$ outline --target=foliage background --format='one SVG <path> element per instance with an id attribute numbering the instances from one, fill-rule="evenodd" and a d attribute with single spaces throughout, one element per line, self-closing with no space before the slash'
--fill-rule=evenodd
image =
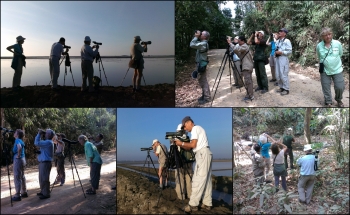
<path id="1" fill-rule="evenodd" d="M 108 108 L 63 108 L 59 109 L 55 108 L 45 108 L 41 109 L 37 108 L 1 108 L 1 126 L 14 130 L 17 129 L 22 129 L 25 133 L 24 141 L 26 145 L 26 159 L 36 159 L 34 140 L 39 128 L 45 129 L 49 128 L 53 129 L 56 133 L 64 133 L 67 139 L 73 140 L 77 140 L 79 135 L 83 134 L 89 137 L 95 137 L 98 133 L 102 133 L 104 137 L 103 141 L 104 145 L 104 150 L 109 150 L 116 147 L 116 109 Z M 79 144 L 71 144 L 71 154 L 84 154 L 84 148 Z M 13 134 L 11 132 L 5 139 L 10 151 L 12 151 L 14 140 Z M 1 160 L 2 165 L 5 162 L 2 155 Z M 67 144 L 64 151 L 67 151 L 68 146 Z"/>
<path id="2" fill-rule="evenodd" d="M 287 28 L 289 31 L 287 38 L 291 40 L 293 51 L 291 60 L 297 62 L 303 66 L 317 65 L 318 61 L 316 55 L 316 45 L 321 41 L 320 32 L 323 27 L 330 27 L 333 31 L 333 39 L 339 40 L 343 46 L 343 55 L 342 60 L 345 71 L 349 72 L 349 1 L 243 1 L 233 0 L 236 6 L 235 11 L 235 17 L 232 17 L 232 13 L 230 9 L 224 9 L 220 10 L 219 4 L 225 5 L 227 1 L 202 1 L 198 2 L 186 1 L 176 1 L 175 6 L 175 43 L 176 65 L 179 67 L 192 59 L 195 50 L 189 48 L 189 44 L 194 34 L 194 30 L 208 30 L 211 35 L 209 42 L 210 49 L 222 48 L 226 47 L 224 35 L 243 35 L 248 39 L 252 31 L 264 30 L 266 39 L 270 33 L 276 32 L 283 27 Z"/>

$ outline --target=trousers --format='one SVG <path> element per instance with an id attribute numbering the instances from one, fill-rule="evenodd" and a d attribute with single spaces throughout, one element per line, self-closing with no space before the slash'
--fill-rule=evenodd
<path id="1" fill-rule="evenodd" d="M 191 177 L 189 176 L 192 176 L 192 163 L 185 163 L 182 168 L 175 169 L 175 178 L 176 188 L 175 188 L 178 198 L 181 200 L 186 198 L 186 194 L 185 196 L 186 192 L 189 198 L 191 195 L 191 188 L 192 190 L 191 183 Z M 181 194 L 181 190 L 182 188 L 182 197 Z M 179 173 L 179 178 L 178 175 L 178 171 Z M 184 179 L 185 177 L 185 181 Z M 180 186 L 181 183 L 181 187 Z"/>
<path id="2" fill-rule="evenodd" d="M 248 70 L 244 70 L 243 69 L 242 74 L 244 78 L 245 85 L 247 89 L 247 96 L 249 97 L 253 97 L 253 86 L 252 75 L 252 71 Z"/>
<path id="3" fill-rule="evenodd" d="M 275 72 L 276 74 L 275 67 L 275 56 L 273 55 L 274 56 L 270 56 L 269 61 L 270 66 L 271 70 L 272 79 L 276 79 L 276 77 Z"/>
<path id="4" fill-rule="evenodd" d="M 209 148 L 204 147 L 198 151 L 197 151 L 195 156 L 196 160 L 196 165 L 194 170 L 194 174 L 192 180 L 192 192 L 190 198 L 189 205 L 194 206 L 199 206 L 199 202 L 202 198 L 202 203 L 206 205 L 207 206 L 212 206 L 212 181 L 211 177 L 212 165 L 212 157 L 213 157 L 212 153 Z"/>
<path id="5" fill-rule="evenodd" d="M 87 87 L 87 78 L 89 83 L 89 90 L 92 90 L 93 88 L 93 76 L 94 72 L 92 63 L 94 62 L 86 60 L 82 60 L 81 62 L 82 76 L 82 88 L 80 89 L 85 90 Z"/>
<path id="6" fill-rule="evenodd" d="M 268 81 L 265 68 L 265 62 L 263 61 L 254 61 L 254 67 L 257 80 L 258 87 L 261 89 L 269 90 L 268 89 Z"/>
<path id="7" fill-rule="evenodd" d="M 26 185 L 26 179 L 24 173 L 24 168 L 26 164 L 25 158 L 14 158 L 13 163 L 14 181 L 16 193 L 15 196 L 17 197 L 21 196 L 20 195 L 21 192 L 22 194 L 27 192 Z"/>
<path id="8" fill-rule="evenodd" d="M 308 204 L 310 203 L 311 199 L 316 176 L 314 175 L 301 175 L 299 178 L 298 185 L 298 189 L 299 197 L 300 201 L 305 202 Z"/>
<path id="9" fill-rule="evenodd" d="M 206 75 L 206 68 L 205 71 L 200 73 L 198 73 L 198 82 L 200 86 L 202 89 L 202 97 L 207 100 L 210 100 L 210 91 L 209 86 Z"/>
<path id="10" fill-rule="evenodd" d="M 50 75 L 52 83 L 52 88 L 57 88 L 57 84 L 59 75 L 60 73 L 60 69 L 59 62 L 60 58 L 54 56 L 50 56 L 49 63 L 50 71 Z"/>
<path id="11" fill-rule="evenodd" d="M 94 189 L 98 189 L 99 188 L 99 184 L 101 168 L 101 164 L 94 162 L 93 162 L 89 165 L 91 165 L 90 177 L 91 181 L 91 185 Z"/>
<path id="12" fill-rule="evenodd" d="M 289 83 L 289 79 L 288 75 L 289 71 L 289 60 L 287 56 L 280 56 L 275 58 L 275 65 L 276 77 L 278 84 L 279 87 L 285 89 L 285 90 L 289 90 L 290 88 Z"/>
<path id="13" fill-rule="evenodd" d="M 39 181 L 41 193 L 45 196 L 50 196 L 50 175 L 52 164 L 51 162 L 40 162 L 39 165 Z"/>
<path id="14" fill-rule="evenodd" d="M 344 78 L 342 73 L 340 73 L 333 75 L 328 75 L 325 72 L 321 73 L 321 82 L 323 94 L 324 96 L 325 104 L 332 104 L 331 85 L 332 79 L 334 83 L 335 99 L 336 101 L 340 102 L 342 99 L 342 95 L 345 88 L 344 82 Z"/>
<path id="15" fill-rule="evenodd" d="M 23 69 L 23 63 L 21 59 L 19 57 L 17 69 L 15 70 L 13 78 L 13 82 L 12 87 L 14 88 L 18 86 L 20 86 L 21 82 L 22 73 Z"/>

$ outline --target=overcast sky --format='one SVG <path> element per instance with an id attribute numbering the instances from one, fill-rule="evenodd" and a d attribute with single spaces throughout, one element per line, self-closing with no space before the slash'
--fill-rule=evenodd
<path id="1" fill-rule="evenodd" d="M 170 1 L 128 1 L 88 1 L 84 2 L 78 1 L 48 1 L 44 2 L 26 1 L 1 1 L 1 56 L 12 56 L 12 53 L 6 50 L 7 47 L 16 43 L 16 37 L 20 35 L 26 38 L 23 48 L 25 56 L 49 56 L 51 47 L 53 43 L 58 41 L 60 37 L 66 38 L 66 45 L 73 47 L 69 52 L 71 56 L 80 56 L 80 52 L 85 36 L 90 36 L 92 40 L 103 43 L 100 49 L 101 56 L 130 55 L 130 49 L 134 36 L 139 35 L 143 41 L 153 41 L 148 50 L 148 55 L 174 55 L 174 2 Z"/>
<path id="2" fill-rule="evenodd" d="M 133 160 L 144 161 L 147 155 L 147 151 L 141 151 L 140 148 L 151 147 L 153 139 L 157 139 L 169 148 L 170 145 L 169 140 L 164 139 L 166 132 L 175 132 L 177 127 L 185 116 L 190 116 L 196 125 L 199 125 L 205 129 L 208 139 L 210 148 L 213 153 L 213 159 L 225 158 L 232 159 L 232 108 L 117 108 L 117 160 Z M 152 151 L 151 155 L 153 160 L 157 162 L 157 159 Z"/>

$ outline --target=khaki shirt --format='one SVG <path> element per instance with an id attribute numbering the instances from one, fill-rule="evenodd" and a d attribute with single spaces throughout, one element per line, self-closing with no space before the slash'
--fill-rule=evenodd
<path id="1" fill-rule="evenodd" d="M 133 43 L 133 45 L 131 47 L 130 52 L 131 50 L 131 55 L 132 59 L 137 60 L 139 60 L 143 58 L 142 52 L 147 52 L 147 48 L 146 48 L 142 46 L 138 43 Z"/>
<path id="2" fill-rule="evenodd" d="M 254 66 L 253 62 L 253 58 L 251 53 L 249 50 L 249 47 L 245 42 L 241 47 L 238 43 L 237 45 L 230 44 L 231 48 L 233 48 L 234 53 L 238 55 L 238 56 L 241 60 L 242 67 L 242 71 L 245 70 L 247 70 L 252 71 Z M 250 52 L 248 53 L 247 53 L 248 51 Z"/>
<path id="3" fill-rule="evenodd" d="M 161 165 L 162 164 L 166 163 L 167 159 L 167 155 L 164 153 L 167 153 L 167 149 L 165 145 L 161 144 L 157 147 L 156 152 L 158 155 L 158 161 Z"/>

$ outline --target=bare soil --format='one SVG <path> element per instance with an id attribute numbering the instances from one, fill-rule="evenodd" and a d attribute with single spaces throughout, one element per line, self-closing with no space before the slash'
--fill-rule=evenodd
<path id="1" fill-rule="evenodd" d="M 320 107 L 324 106 L 324 99 L 321 86 L 318 68 L 314 67 L 302 67 L 294 62 L 290 62 L 289 78 L 290 82 L 290 91 L 289 95 L 283 96 L 276 92 L 279 86 L 274 86 L 274 82 L 269 82 L 269 91 L 263 95 L 259 92 L 254 92 L 255 100 L 247 102 L 241 100 L 246 96 L 246 91 L 244 88 L 238 89 L 233 86 L 231 94 L 231 86 L 234 82 L 232 75 L 230 84 L 228 61 L 220 79 L 220 73 L 217 79 L 217 77 L 221 63 L 226 49 L 214 49 L 209 51 L 209 64 L 207 67 L 207 76 L 212 98 L 213 98 L 216 86 L 213 87 L 215 80 L 219 83 L 215 97 L 212 106 L 215 107 Z M 197 80 L 191 79 L 191 73 L 194 69 L 194 63 L 191 62 L 176 73 L 175 82 L 175 103 L 176 107 L 210 107 L 211 103 L 207 103 L 203 105 L 199 105 L 197 100 L 201 95 L 201 90 Z M 345 107 L 349 107 L 349 72 L 343 72 L 345 83 L 345 88 L 342 101 Z M 265 66 L 268 78 L 268 80 L 272 80 L 270 67 L 269 64 Z M 254 70 L 252 74 L 253 79 L 254 89 L 258 86 Z M 337 102 L 334 99 L 334 87 L 332 82 L 332 87 L 333 107 L 336 107 Z"/>
<path id="2" fill-rule="evenodd" d="M 111 189 L 116 183 L 116 150 L 104 152 L 101 155 L 103 162 L 101 170 L 101 177 L 99 187 L 95 195 L 89 195 L 85 194 L 85 199 L 76 171 L 73 165 L 75 184 L 74 186 L 72 171 L 67 157 L 65 163 L 66 181 L 63 186 L 55 185 L 51 193 L 51 197 L 43 200 L 39 199 L 36 193 L 40 192 L 38 177 L 38 165 L 26 167 L 25 174 L 28 193 L 28 197 L 13 203 L 13 207 L 11 207 L 10 198 L 10 192 L 6 166 L 1 168 L 1 214 L 20 214 L 24 213 L 35 214 L 115 214 L 116 210 L 116 191 Z M 78 156 L 74 158 L 84 192 L 91 187 L 89 180 L 90 179 L 89 172 L 90 170 L 86 162 L 85 156 Z M 9 166 L 11 181 L 11 190 L 13 196 L 15 192 L 13 178 L 12 165 Z M 50 175 L 50 183 L 53 183 L 57 173 L 54 163 Z"/>
<path id="3" fill-rule="evenodd" d="M 174 84 L 158 84 L 152 85 L 143 86 L 143 92 L 137 93 L 133 93 L 132 86 L 128 87 L 109 87 L 105 86 L 101 87 L 98 92 L 91 93 L 85 92 L 81 92 L 80 87 L 66 86 L 63 87 L 59 90 L 55 91 L 50 88 L 50 86 L 27 86 L 18 91 L 12 91 L 12 88 L 1 88 L 1 106 L 5 108 L 8 107 L 115 107 L 174 107 L 175 103 Z"/>
<path id="4" fill-rule="evenodd" d="M 183 214 L 182 207 L 189 203 L 189 198 L 183 201 L 178 199 L 174 188 L 167 188 L 162 191 L 158 189 L 159 185 L 158 182 L 134 172 L 118 168 L 117 169 L 117 214 Z M 211 210 L 201 209 L 191 214 L 232 214 L 232 207 L 223 201 L 218 201 L 213 199 L 213 207 Z"/>

